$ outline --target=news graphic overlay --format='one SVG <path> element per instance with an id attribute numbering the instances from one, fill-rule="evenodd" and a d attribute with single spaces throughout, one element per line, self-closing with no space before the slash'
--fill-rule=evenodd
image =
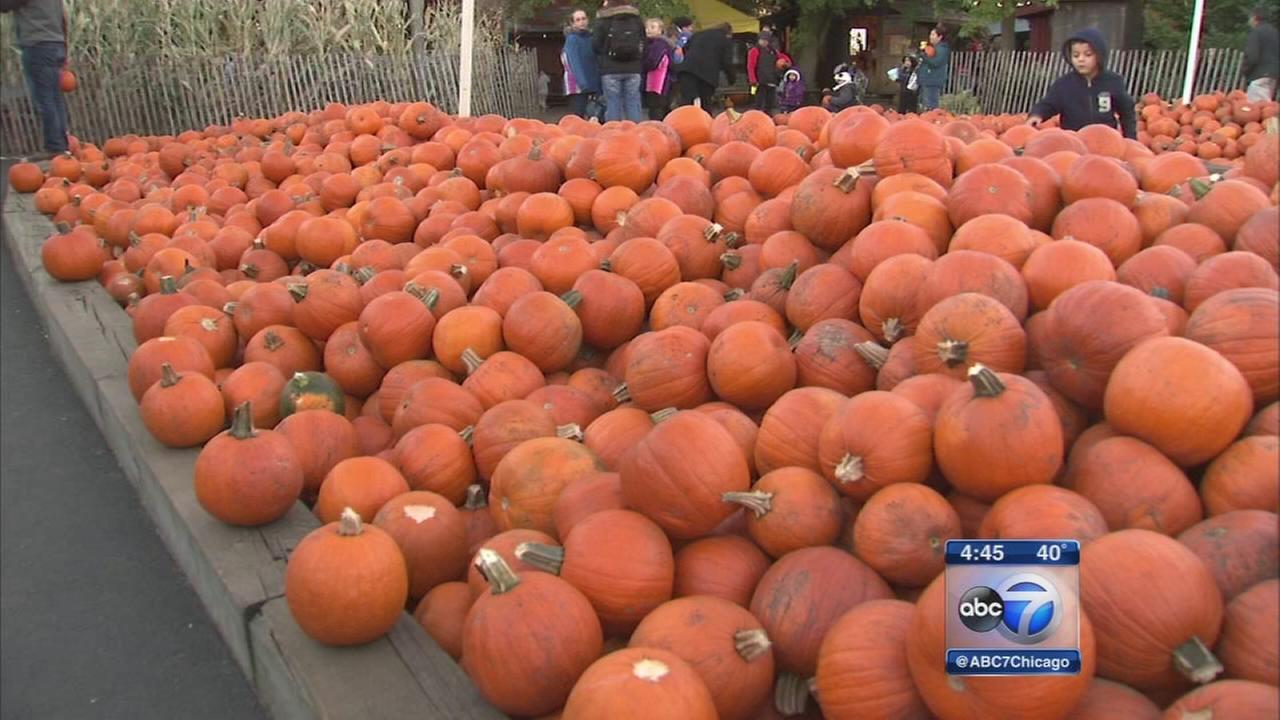
<path id="1" fill-rule="evenodd" d="M 1073 675 L 1080 672 L 1079 623 L 1079 541 L 1068 539 L 1023 540 L 961 540 L 947 540 L 945 582 L 947 600 L 945 624 L 947 674 L 968 676 Z"/>

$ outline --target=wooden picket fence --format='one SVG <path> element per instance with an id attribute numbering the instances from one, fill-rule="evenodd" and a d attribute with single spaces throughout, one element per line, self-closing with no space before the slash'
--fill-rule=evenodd
<path id="1" fill-rule="evenodd" d="M 122 134 L 169 135 L 213 125 L 225 125 L 239 117 L 275 117 L 293 110 L 308 111 L 332 102 L 355 104 L 381 99 L 392 102 L 427 100 L 449 114 L 457 111 L 458 83 L 458 53 L 432 50 L 420 58 L 412 56 L 334 54 L 250 57 L 240 56 L 179 58 L 138 56 L 100 60 L 72 59 L 71 66 L 78 76 L 79 88 L 66 96 L 72 135 L 97 143 Z M 474 59 L 472 114 L 496 113 L 508 117 L 537 116 L 537 60 L 532 48 L 477 48 Z M 0 146 L 7 157 L 37 152 L 43 145 L 39 119 L 32 105 L 16 54 L 0 53 Z"/>
<path id="2" fill-rule="evenodd" d="M 1026 113 L 1047 91 L 1053 81 L 1070 69 L 1059 52 L 1024 52 L 1004 53 L 992 51 L 983 53 L 963 52 L 952 53 L 947 93 L 970 92 L 978 98 L 984 113 Z M 1110 52 L 1107 67 L 1127 79 L 1129 93 L 1136 98 L 1148 92 L 1156 92 L 1166 99 L 1180 98 L 1182 92 L 1187 55 L 1185 50 L 1128 50 Z M 1240 73 L 1243 54 L 1239 49 L 1201 49 L 1197 59 L 1193 94 L 1244 87 Z"/>

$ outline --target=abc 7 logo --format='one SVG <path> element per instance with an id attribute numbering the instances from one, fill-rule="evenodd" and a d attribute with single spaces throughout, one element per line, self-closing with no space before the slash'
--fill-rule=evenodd
<path id="1" fill-rule="evenodd" d="M 1056 587 L 1041 576 L 1031 573 L 1023 573 L 1008 577 L 995 588 L 980 586 L 972 587 L 961 596 L 958 611 L 961 622 L 971 631 L 983 633 L 996 629 L 1004 638 L 1016 643 L 1028 645 L 1038 643 L 1051 635 L 1060 625 L 1063 613 L 1061 597 Z"/>

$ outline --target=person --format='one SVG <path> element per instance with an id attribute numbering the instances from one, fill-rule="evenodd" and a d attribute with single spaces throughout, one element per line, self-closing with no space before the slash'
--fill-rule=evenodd
<path id="1" fill-rule="evenodd" d="M 918 57 L 919 66 L 917 71 L 920 87 L 920 102 L 926 110 L 939 108 L 942 91 L 948 81 L 950 53 L 945 26 L 938 24 L 930 32 L 928 43 Z"/>
<path id="2" fill-rule="evenodd" d="M 832 89 L 828 109 L 833 113 L 837 113 L 843 110 L 856 105 L 856 92 L 851 73 L 845 70 L 836 73 L 833 77 L 835 85 Z"/>
<path id="3" fill-rule="evenodd" d="M 539 70 L 537 81 L 538 99 L 540 109 L 544 111 L 547 109 L 547 100 L 549 92 L 550 79 L 545 71 Z"/>
<path id="4" fill-rule="evenodd" d="M 806 87 L 799 70 L 794 68 L 786 68 L 778 90 L 780 111 L 784 113 L 792 112 L 805 104 Z"/>
<path id="5" fill-rule="evenodd" d="M 770 45 L 773 39 L 772 31 L 763 30 L 758 35 L 757 44 L 748 51 L 746 62 L 748 81 L 755 99 L 755 108 L 770 114 L 777 105 L 777 84 L 780 78 L 777 64 L 782 55 Z"/>
<path id="6" fill-rule="evenodd" d="M 897 106 L 897 112 L 901 114 L 914 113 L 918 111 L 918 92 L 919 88 L 916 57 L 909 55 L 904 57 L 898 71 L 899 96 Z"/>
<path id="7" fill-rule="evenodd" d="M 664 35 L 664 23 L 658 18 L 651 18 L 645 21 L 646 42 L 643 65 L 644 77 L 644 105 L 648 112 L 648 118 L 652 120 L 662 120 L 667 113 L 669 101 L 671 57 L 674 49 L 673 43 Z"/>
<path id="8" fill-rule="evenodd" d="M 693 21 L 688 17 L 684 16 L 680 16 L 673 19 L 673 25 L 675 33 L 674 44 L 674 51 L 672 57 L 672 65 L 683 63 L 685 50 L 689 39 L 693 33 Z"/>
<path id="9" fill-rule="evenodd" d="M 641 102 L 641 79 L 645 37 L 644 25 L 638 10 L 624 0 L 604 0 L 603 8 L 597 13 L 597 22 L 592 33 L 592 44 L 598 60 L 606 108 L 606 120 L 627 120 L 639 122 L 644 120 Z"/>
<path id="10" fill-rule="evenodd" d="M 67 60 L 66 18 L 62 0 L 29 0 L 13 10 L 16 45 L 20 48 L 22 67 L 32 102 L 40 119 L 45 153 L 29 158 L 33 160 L 47 159 L 56 155 L 67 153 L 69 149 L 68 130 L 69 123 L 66 103 L 60 86 L 61 74 Z"/>
<path id="11" fill-rule="evenodd" d="M 1250 30 L 1246 39 L 1242 69 L 1246 77 L 1248 102 L 1267 102 L 1276 98 L 1277 80 L 1280 75 L 1280 37 L 1275 26 L 1266 21 L 1266 9 L 1259 7 L 1251 12 L 1249 20 Z"/>
<path id="12" fill-rule="evenodd" d="M 714 95 L 722 71 L 730 85 L 734 83 L 736 76 L 732 61 L 732 28 L 727 22 L 695 33 L 690 38 L 685 49 L 685 59 L 678 67 L 677 72 L 682 104 L 689 105 L 697 101 L 704 110 L 710 111 Z"/>
<path id="13" fill-rule="evenodd" d="M 588 118 L 588 103 L 591 97 L 600 92 L 600 77 L 595 55 L 592 47 L 588 13 L 582 9 L 575 9 L 571 15 L 570 25 L 564 29 L 565 43 L 560 57 L 564 68 L 564 85 L 566 94 L 569 100 L 570 113 L 583 118 Z"/>
<path id="14" fill-rule="evenodd" d="M 1101 124 L 1120 129 L 1125 138 L 1136 139 L 1136 116 L 1134 100 L 1128 93 L 1124 77 L 1106 69 L 1108 48 L 1100 31 L 1095 28 L 1086 28 L 1071 35 L 1063 45 L 1062 54 L 1073 70 L 1055 80 L 1045 97 L 1033 107 L 1027 123 L 1037 127 L 1045 120 L 1059 114 L 1061 127 L 1068 130 L 1078 130 L 1090 124 Z"/>

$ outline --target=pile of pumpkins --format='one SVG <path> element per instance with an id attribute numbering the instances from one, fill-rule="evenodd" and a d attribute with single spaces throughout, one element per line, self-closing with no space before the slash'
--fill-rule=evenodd
<path id="1" fill-rule="evenodd" d="M 1217 168 L 1173 145 L 1160 154 L 1105 127 L 1036 129 L 999 120 L 806 107 L 785 116 L 679 108 L 662 121 L 606 123 L 448 116 L 427 103 L 376 103 L 249 120 L 168 137 L 121 136 L 9 174 L 59 228 L 42 247 L 45 271 L 63 281 L 97 280 L 131 317 L 137 342 L 127 377 L 146 427 L 168 447 L 202 446 L 192 478 L 202 507 L 239 527 L 273 523 L 301 499 L 322 523 L 288 558 L 286 598 L 299 627 L 321 644 L 354 645 L 379 639 L 407 609 L 503 713 L 530 718 L 1182 718 L 1275 717 L 1279 710 L 1280 222 L 1277 213 L 1279 135 L 1247 128 Z M 945 670 L 944 542 L 958 537 L 1079 539 L 1082 672 L 1068 677 L 950 677 Z M 1275 118 L 1276 104 L 1248 109 L 1234 92 L 1188 111 Z"/>

